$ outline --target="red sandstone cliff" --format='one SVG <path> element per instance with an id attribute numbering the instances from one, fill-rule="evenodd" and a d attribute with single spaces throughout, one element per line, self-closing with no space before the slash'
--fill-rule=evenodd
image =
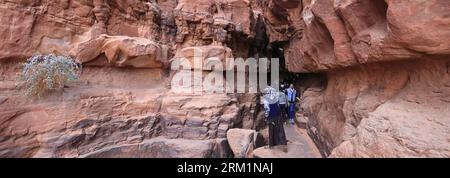
<path id="1" fill-rule="evenodd" d="M 266 1 L 266 19 L 271 30 L 270 41 L 284 41 L 286 62 L 290 71 L 303 73 L 318 72 L 325 74 L 314 79 L 323 82 L 306 90 L 303 95 L 302 108 L 309 120 L 308 124 L 310 133 L 321 147 L 324 154 L 336 157 L 448 157 L 450 153 L 450 137 L 449 130 L 450 118 L 449 87 L 450 83 L 449 70 L 450 38 L 449 19 L 450 3 L 444 0 L 421 0 L 399 1 L 393 0 L 343 0 L 338 1 L 324 0 L 282 1 Z"/>
<path id="2" fill-rule="evenodd" d="M 175 57 L 191 57 L 189 50 L 193 47 L 201 48 L 213 57 L 263 57 L 271 55 L 272 46 L 283 48 L 287 70 L 305 77 L 297 86 L 303 90 L 301 108 L 308 120 L 308 131 L 325 156 L 342 157 L 450 157 L 450 28 L 450 2 L 443 0 L 198 0 L 129 0 L 116 1 L 96 0 L 24 0 L 16 1 L 0 0 L 0 157 L 192 157 L 228 157 L 230 152 L 226 139 L 227 130 L 235 127 L 256 128 L 262 125 L 258 117 L 257 96 L 232 94 L 178 95 L 170 92 L 169 81 L 175 71 L 169 71 L 170 60 Z M 20 70 L 19 63 L 36 53 L 70 55 L 85 65 L 80 81 L 41 100 L 32 100 L 22 95 L 17 86 L 17 74 Z"/>

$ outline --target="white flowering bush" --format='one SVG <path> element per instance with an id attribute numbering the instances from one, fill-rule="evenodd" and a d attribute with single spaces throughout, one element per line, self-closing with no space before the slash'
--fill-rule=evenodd
<path id="1" fill-rule="evenodd" d="M 47 92 L 53 90 L 62 89 L 69 82 L 76 81 L 79 77 L 81 69 L 81 65 L 79 66 L 74 60 L 69 57 L 63 56 L 57 56 L 52 54 L 50 55 L 36 55 L 27 60 L 27 62 L 25 63 L 20 77 L 23 85 L 26 91 L 25 94 L 29 96 L 36 96 L 40 97 Z"/>

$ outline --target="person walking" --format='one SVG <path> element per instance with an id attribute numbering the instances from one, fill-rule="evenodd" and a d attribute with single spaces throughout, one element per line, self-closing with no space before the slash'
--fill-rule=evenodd
<path id="1" fill-rule="evenodd" d="M 287 99 L 289 104 L 288 109 L 289 123 L 291 124 L 295 124 L 295 110 L 296 98 L 297 92 L 294 88 L 294 86 L 295 85 L 291 84 L 289 89 L 287 89 Z"/>
<path id="2" fill-rule="evenodd" d="M 272 148 L 273 146 L 282 145 L 287 145 L 287 141 L 286 136 L 283 125 L 283 122 L 281 116 L 281 110 L 279 104 L 279 95 L 277 90 L 270 86 L 265 89 L 265 93 L 266 93 L 263 97 L 263 101 L 265 113 L 266 120 L 268 124 L 269 130 L 269 148 Z"/>
<path id="3" fill-rule="evenodd" d="M 283 123 L 287 121 L 288 119 L 287 110 L 288 102 L 287 97 L 285 93 L 281 91 L 279 91 L 278 94 L 280 110 L 281 110 L 281 115 L 282 121 Z"/>

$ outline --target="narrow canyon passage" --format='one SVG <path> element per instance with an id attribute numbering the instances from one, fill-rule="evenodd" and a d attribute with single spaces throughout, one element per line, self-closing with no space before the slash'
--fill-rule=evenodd
<path id="1" fill-rule="evenodd" d="M 312 132 L 307 133 L 308 119 L 301 108 L 303 94 L 306 90 L 310 90 L 314 88 L 320 89 L 326 86 L 326 79 L 323 74 L 317 73 L 316 74 L 312 73 L 298 74 L 288 72 L 285 64 L 281 66 L 280 80 L 282 83 L 293 84 L 298 94 L 297 98 L 300 99 L 296 104 L 296 119 L 294 125 L 285 123 L 284 127 L 287 139 L 288 138 L 287 153 L 284 146 L 278 146 L 272 149 L 265 148 L 265 147 L 257 149 L 253 153 L 255 157 L 264 158 L 320 158 L 326 155 L 320 154 L 326 151 L 324 150 L 319 150 L 316 144 L 311 137 Z M 276 55 L 276 57 L 281 59 L 282 63 L 284 63 L 284 56 L 282 55 Z M 279 48 L 282 52 L 284 49 Z"/>
<path id="2" fill-rule="evenodd" d="M 52 158 L 105 157 L 208 158 L 295 157 L 382 157 L 450 157 L 450 29 L 450 6 L 447 0 L 414 1 L 386 0 L 125 0 L 118 1 L 98 0 L 73 0 L 69 1 L 35 0 L 18 1 L 0 0 L 0 85 L 0 157 L 48 157 Z M 221 88 L 209 85 L 203 88 L 204 82 L 223 81 L 231 69 L 223 68 L 228 59 L 244 59 L 234 67 L 245 69 L 231 74 L 248 73 L 246 61 L 265 64 L 264 58 L 279 58 L 280 80 L 293 84 L 298 93 L 297 126 L 285 126 L 289 141 L 287 153 L 263 149 L 267 143 L 267 126 L 259 92 L 207 92 L 204 88 Z M 33 72 L 24 77 L 24 66 L 34 59 L 47 65 L 62 58 L 83 67 L 75 80 L 53 88 L 56 77 L 51 72 L 58 73 L 59 69 L 49 72 L 50 66 L 38 65 L 43 72 Z M 45 97 L 27 96 L 26 91 L 46 84 Z M 223 67 L 210 66 L 211 58 Z M 188 93 L 178 93 L 176 89 L 189 89 Z M 35 82 L 31 86 L 23 85 L 27 81 Z M 200 76 L 192 75 L 195 70 Z"/>
<path id="3" fill-rule="evenodd" d="M 288 141 L 287 150 L 284 150 L 283 146 L 277 146 L 272 149 L 264 148 L 256 149 L 253 153 L 256 158 L 321 158 L 322 156 L 319 151 L 315 144 L 309 136 L 306 130 L 295 125 L 286 124 L 284 127 Z"/>

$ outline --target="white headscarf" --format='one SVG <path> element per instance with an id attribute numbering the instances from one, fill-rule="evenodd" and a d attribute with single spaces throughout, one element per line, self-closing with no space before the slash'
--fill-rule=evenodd
<path id="1" fill-rule="evenodd" d="M 270 86 L 269 86 L 265 89 L 264 102 L 266 103 L 273 104 L 277 102 L 278 102 L 279 97 L 278 92 L 276 89 Z"/>

